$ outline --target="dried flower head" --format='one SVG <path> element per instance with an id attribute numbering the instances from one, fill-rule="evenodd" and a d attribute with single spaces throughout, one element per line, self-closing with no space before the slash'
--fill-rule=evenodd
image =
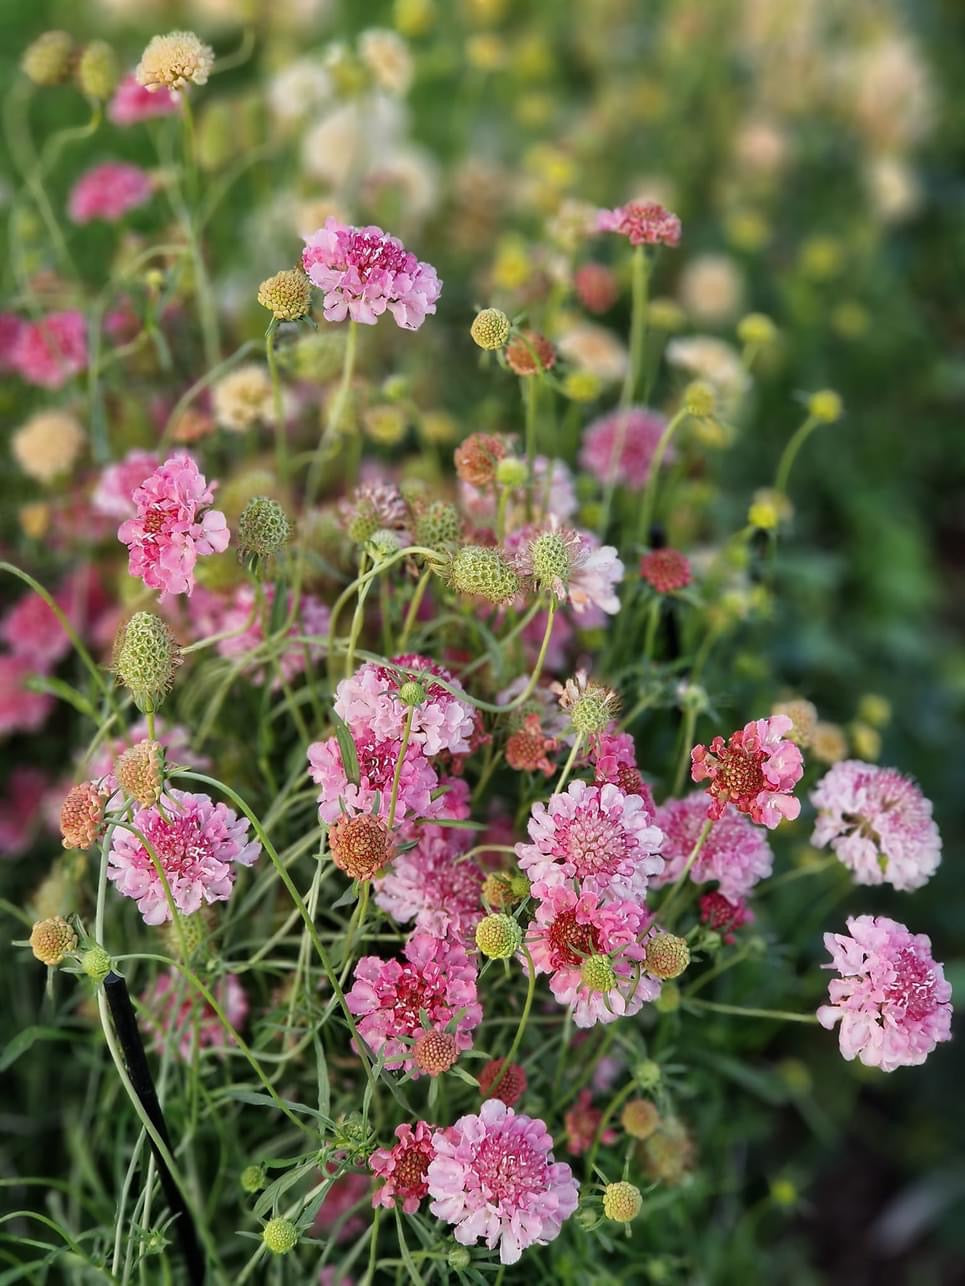
<path id="1" fill-rule="evenodd" d="M 134 614 L 119 630 L 114 641 L 112 667 L 119 682 L 131 691 L 138 709 L 145 713 L 155 711 L 173 685 L 175 671 L 182 663 L 181 651 L 165 621 L 155 613 L 143 611 Z"/>
<path id="2" fill-rule="evenodd" d="M 551 370 L 556 362 L 556 351 L 552 343 L 541 333 L 531 330 L 527 330 L 519 333 L 505 349 L 506 362 L 516 375 L 523 377 L 531 376 Z"/>
<path id="3" fill-rule="evenodd" d="M 782 715 L 790 719 L 792 725 L 787 735 L 797 745 L 805 748 L 809 746 L 818 722 L 817 710 L 811 702 L 803 698 L 794 698 L 789 700 L 776 703 L 772 708 L 772 715 Z"/>
<path id="4" fill-rule="evenodd" d="M 76 949 L 78 942 L 77 935 L 69 923 L 60 915 L 34 923 L 29 940 L 34 957 L 49 967 L 59 966 L 67 956 Z"/>
<path id="5" fill-rule="evenodd" d="M 511 321 L 504 312 L 495 308 L 488 308 L 479 312 L 474 319 L 470 329 L 472 339 L 480 348 L 491 351 L 503 348 L 508 341 L 511 331 Z"/>
<path id="6" fill-rule="evenodd" d="M 28 477 L 45 484 L 49 484 L 72 470 L 84 447 L 86 439 L 83 429 L 77 419 L 69 413 L 55 410 L 37 412 L 14 432 L 11 439 L 11 450 L 19 466 Z"/>
<path id="7" fill-rule="evenodd" d="M 147 45 L 135 70 L 137 81 L 151 92 L 165 88 L 172 91 L 179 91 L 189 83 L 204 86 L 214 65 L 214 51 L 192 32 L 174 31 L 167 34 L 154 36 Z"/>
<path id="8" fill-rule="evenodd" d="M 438 1076 L 451 1069 L 458 1059 L 460 1050 L 454 1035 L 443 1030 L 430 1030 L 424 1032 L 416 1038 L 412 1052 L 413 1061 L 418 1069 L 431 1077 Z"/>
<path id="9" fill-rule="evenodd" d="M 74 40 L 70 34 L 61 30 L 51 30 L 41 34 L 25 50 L 21 59 L 21 69 L 34 84 L 45 87 L 63 83 L 69 76 L 74 62 Z"/>
<path id="10" fill-rule="evenodd" d="M 377 483 L 363 485 L 357 488 L 349 499 L 339 503 L 339 516 L 350 539 L 359 544 L 365 544 L 378 530 L 405 532 L 409 519 L 409 509 L 398 489 L 389 484 Z"/>
<path id="11" fill-rule="evenodd" d="M 495 1059 L 483 1065 L 478 1074 L 480 1093 L 482 1098 L 497 1098 L 509 1107 L 513 1107 L 525 1093 L 527 1086 L 527 1078 L 524 1068 L 518 1064 L 510 1064 L 503 1073 L 504 1059 Z"/>
<path id="12" fill-rule="evenodd" d="M 443 500 L 435 500 L 417 509 L 414 531 L 415 543 L 434 549 L 441 549 L 448 545 L 458 543 L 460 537 L 462 524 L 459 512 L 455 506 Z"/>
<path id="13" fill-rule="evenodd" d="M 292 538 L 292 526 L 283 508 L 278 501 L 266 496 L 255 496 L 248 501 L 239 518 L 237 532 L 239 555 L 253 555 L 261 559 L 273 559 Z"/>
<path id="14" fill-rule="evenodd" d="M 353 816 L 342 816 L 329 828 L 329 843 L 334 863 L 353 880 L 365 881 L 390 864 L 394 853 L 394 842 L 386 823 L 380 818 L 367 813 L 359 813 Z"/>
<path id="15" fill-rule="evenodd" d="M 100 791 L 94 782 L 88 781 L 74 786 L 67 795 L 61 807 L 60 818 L 61 831 L 65 848 L 87 849 L 93 845 L 101 833 L 107 796 Z"/>
<path id="16" fill-rule="evenodd" d="M 143 807 L 149 807 L 157 802 L 164 785 L 164 749 L 157 740 L 144 739 L 124 750 L 118 758 L 115 767 L 115 773 L 119 786 L 131 798 Z"/>
<path id="17" fill-rule="evenodd" d="M 538 714 L 532 713 L 524 718 L 521 726 L 508 737 L 505 749 L 506 764 L 514 770 L 532 772 L 541 771 L 549 776 L 556 770 L 548 755 L 556 750 L 558 743 L 556 738 L 548 736 L 543 732 Z"/>
<path id="18" fill-rule="evenodd" d="M 638 1140 L 643 1140 L 649 1137 L 656 1129 L 660 1121 L 660 1114 L 655 1104 L 649 1099 L 638 1098 L 626 1101 L 621 1114 L 621 1123 L 627 1134 Z"/>
<path id="19" fill-rule="evenodd" d="M 482 433 L 474 433 L 458 446 L 454 453 L 454 462 L 457 475 L 460 480 L 480 488 L 490 485 L 495 477 L 498 464 L 507 454 L 507 443 L 503 437 Z"/>
<path id="20" fill-rule="evenodd" d="M 268 310 L 276 320 L 289 321 L 299 321 L 311 312 L 311 283 L 302 268 L 295 268 L 280 271 L 261 283 L 257 294 L 258 303 Z"/>
<path id="21" fill-rule="evenodd" d="M 558 695 L 560 707 L 569 713 L 573 728 L 585 736 L 592 737 L 603 733 L 619 710 L 619 698 L 614 691 L 589 679 L 583 670 L 562 684 L 554 684 L 553 689 Z"/>

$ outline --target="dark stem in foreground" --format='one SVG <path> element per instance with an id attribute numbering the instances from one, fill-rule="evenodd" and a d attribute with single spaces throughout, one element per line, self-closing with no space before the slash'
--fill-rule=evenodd
<path id="1" fill-rule="evenodd" d="M 173 1151 L 151 1074 L 125 979 L 112 970 L 107 975 L 103 984 L 113 1023 L 132 1084 L 148 1117 L 169 1150 Z M 161 1183 L 170 1210 L 175 1217 L 174 1224 L 186 1265 L 191 1286 L 203 1286 L 206 1271 L 204 1259 L 190 1212 L 163 1158 L 150 1140 Z"/>

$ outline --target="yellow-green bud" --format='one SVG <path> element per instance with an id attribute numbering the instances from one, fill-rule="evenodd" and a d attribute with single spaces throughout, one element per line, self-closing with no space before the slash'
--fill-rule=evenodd
<path id="1" fill-rule="evenodd" d="M 508 341 L 511 331 L 511 321 L 505 313 L 495 308 L 487 308 L 478 313 L 474 319 L 470 329 L 473 340 L 482 349 L 492 351 L 503 348 Z"/>
<path id="2" fill-rule="evenodd" d="M 625 1104 L 621 1114 L 621 1123 L 627 1134 L 636 1139 L 643 1140 L 651 1136 L 656 1129 L 660 1121 L 659 1111 L 654 1103 L 648 1099 L 639 1098 L 630 1100 Z"/>
<path id="3" fill-rule="evenodd" d="M 586 1231 L 591 1231 L 600 1226 L 602 1220 L 598 1211 L 589 1205 L 581 1205 L 576 1212 L 575 1217 L 577 1223 L 579 1227 Z"/>
<path id="4" fill-rule="evenodd" d="M 63 83 L 70 75 L 74 54 L 74 40 L 70 34 L 61 30 L 52 30 L 42 34 L 27 47 L 21 58 L 21 68 L 31 81 L 38 86 L 50 86 Z"/>
<path id="5" fill-rule="evenodd" d="M 282 506 L 275 500 L 266 496 L 255 496 L 249 500 L 242 511 L 238 521 L 237 532 L 239 550 L 242 555 L 253 554 L 260 558 L 268 559 L 276 556 L 292 537 L 292 526 Z"/>
<path id="6" fill-rule="evenodd" d="M 669 332 L 674 332 L 682 328 L 686 322 L 686 314 L 680 305 L 674 300 L 662 297 L 658 297 L 651 301 L 647 311 L 649 325 L 654 329 Z"/>
<path id="7" fill-rule="evenodd" d="M 791 515 L 791 504 L 783 493 L 771 488 L 761 488 L 756 491 L 748 511 L 747 520 L 749 525 L 759 530 L 766 531 L 776 530 L 782 521 L 787 520 Z"/>
<path id="8" fill-rule="evenodd" d="M 881 752 L 881 736 L 877 729 L 861 721 L 855 721 L 850 726 L 851 739 L 855 754 L 862 760 L 873 762 L 877 760 Z"/>
<path id="9" fill-rule="evenodd" d="M 673 982 L 665 982 L 660 993 L 654 1001 L 654 1006 L 659 1013 L 666 1014 L 676 1012 L 680 1006 L 680 993 L 677 984 Z"/>
<path id="10" fill-rule="evenodd" d="M 240 1184 L 244 1193 L 253 1194 L 259 1191 L 265 1186 L 266 1174 L 264 1167 L 257 1164 L 253 1164 L 244 1168 L 240 1176 Z"/>
<path id="11" fill-rule="evenodd" d="M 93 40 L 85 47 L 77 64 L 76 77 L 78 86 L 85 95 L 103 102 L 110 97 L 117 85 L 120 75 L 120 70 L 116 54 L 111 46 L 103 40 Z"/>
<path id="12" fill-rule="evenodd" d="M 771 318 L 761 313 L 751 313 L 742 318 L 738 324 L 737 331 L 738 337 L 742 343 L 758 347 L 772 344 L 777 338 L 777 329 Z"/>
<path id="13" fill-rule="evenodd" d="M 398 695 L 402 704 L 408 707 L 415 707 L 420 705 L 426 700 L 426 690 L 422 684 L 410 679 L 401 685 Z"/>
<path id="14" fill-rule="evenodd" d="M 398 533 L 386 528 L 380 528 L 374 532 L 365 543 L 367 551 L 374 561 L 381 562 L 391 557 L 402 548 L 402 541 Z"/>
<path id="15" fill-rule="evenodd" d="M 892 715 L 891 703 L 882 695 L 869 692 L 861 697 L 858 708 L 858 718 L 866 723 L 878 728 L 884 727 L 890 722 Z"/>
<path id="16" fill-rule="evenodd" d="M 809 415 L 822 423 L 832 423 L 838 420 L 843 412 L 843 405 L 842 400 L 838 394 L 832 390 L 820 390 L 809 397 L 807 406 Z"/>
<path id="17" fill-rule="evenodd" d="M 471 1255 L 467 1248 L 462 1246 L 455 1246 L 449 1252 L 447 1258 L 448 1266 L 455 1271 L 463 1270 L 469 1266 L 471 1262 Z"/>
<path id="18" fill-rule="evenodd" d="M 605 731 L 619 707 L 619 700 L 614 692 L 598 684 L 591 684 L 573 703 L 569 711 L 571 723 L 575 730 L 586 736 L 593 736 Z"/>
<path id="19" fill-rule="evenodd" d="M 524 460 L 511 456 L 507 456 L 497 461 L 494 474 L 497 484 L 504 487 L 514 488 L 520 486 L 527 480 L 527 466 Z"/>
<path id="20" fill-rule="evenodd" d="M 642 1196 L 638 1188 L 624 1180 L 606 1185 L 603 1197 L 603 1207 L 605 1216 L 612 1221 L 620 1223 L 629 1223 L 638 1215 L 642 1207 Z"/>
<path id="21" fill-rule="evenodd" d="M 703 419 L 713 417 L 716 405 L 716 395 L 712 386 L 705 381 L 697 380 L 690 383 L 684 391 L 683 403 L 689 415 Z"/>
<path id="22" fill-rule="evenodd" d="M 134 614 L 119 630 L 114 641 L 113 669 L 118 681 L 130 690 L 138 709 L 144 713 L 156 711 L 173 684 L 174 672 L 182 662 L 181 653 L 166 622 L 153 612 L 142 611 Z"/>
<path id="23" fill-rule="evenodd" d="M 482 954 L 492 959 L 508 959 L 518 951 L 522 943 L 522 931 L 517 921 L 509 915 L 498 913 L 487 916 L 478 923 L 475 933 L 476 944 Z"/>
<path id="24" fill-rule="evenodd" d="M 405 436 L 409 421 L 409 417 L 402 406 L 386 402 L 369 407 L 364 413 L 363 422 L 366 433 L 375 442 L 389 446 L 398 444 Z"/>
<path id="25" fill-rule="evenodd" d="M 574 402 L 581 403 L 593 402 L 600 395 L 602 388 L 602 382 L 599 376 L 593 372 L 585 370 L 576 370 L 568 373 L 564 379 L 562 389 L 564 396 Z"/>
<path id="26" fill-rule="evenodd" d="M 257 298 L 259 303 L 271 313 L 275 319 L 285 321 L 299 321 L 311 312 L 311 284 L 307 276 L 301 268 L 293 268 L 280 271 L 262 282 L 259 288 Z"/>
<path id="27" fill-rule="evenodd" d="M 498 549 L 486 546 L 471 545 L 462 547 L 454 556 L 449 570 L 449 582 L 459 593 L 481 597 L 496 605 L 504 604 L 516 597 L 520 590 L 520 580 L 518 574 Z"/>
<path id="28" fill-rule="evenodd" d="M 644 1059 L 633 1067 L 633 1077 L 643 1090 L 653 1091 L 660 1083 L 662 1078 L 662 1070 L 659 1063 L 651 1059 Z"/>
<path id="29" fill-rule="evenodd" d="M 685 940 L 671 933 L 657 933 L 646 945 L 645 967 L 650 974 L 660 979 L 667 980 L 680 976 L 690 964 L 690 950 Z"/>
<path id="30" fill-rule="evenodd" d="M 100 985 L 104 980 L 112 967 L 110 955 L 102 946 L 96 944 L 83 952 L 80 959 L 80 966 L 83 973 L 91 979 L 96 985 Z"/>
<path id="31" fill-rule="evenodd" d="M 78 941 L 76 933 L 68 922 L 60 915 L 34 923 L 29 940 L 33 956 L 49 967 L 55 967 L 61 964 L 65 957 L 76 949 Z"/>
<path id="32" fill-rule="evenodd" d="M 510 876 L 510 889 L 515 899 L 520 901 L 529 896 L 531 885 L 528 877 L 521 873 L 516 873 Z"/>
<path id="33" fill-rule="evenodd" d="M 461 530 L 461 521 L 459 513 L 455 506 L 441 500 L 435 500 L 419 513 L 415 523 L 415 543 L 435 549 L 458 542 Z"/>
<path id="34" fill-rule="evenodd" d="M 581 967 L 581 983 L 594 992 L 603 993 L 611 991 L 616 985 L 617 981 L 612 962 L 608 956 L 600 954 L 594 954 L 585 959 Z"/>
<path id="35" fill-rule="evenodd" d="M 264 1227 L 262 1237 L 265 1246 L 272 1254 L 281 1255 L 289 1253 L 299 1241 L 299 1234 L 296 1225 L 290 1220 L 279 1217 L 271 1220 Z"/>

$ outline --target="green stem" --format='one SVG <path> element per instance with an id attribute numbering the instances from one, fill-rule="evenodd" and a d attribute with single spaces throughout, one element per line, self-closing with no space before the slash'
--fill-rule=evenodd
<path id="1" fill-rule="evenodd" d="M 409 638 L 416 619 L 427 587 L 432 574 L 431 568 L 424 571 L 417 584 L 409 604 L 400 638 L 398 643 L 397 652 L 403 655 L 406 651 Z"/>
<path id="2" fill-rule="evenodd" d="M 525 410 L 525 436 L 527 467 L 526 512 L 527 521 L 533 521 L 533 500 L 536 483 L 535 470 L 538 375 L 523 377 L 523 394 Z"/>
<path id="3" fill-rule="evenodd" d="M 266 330 L 266 357 L 272 388 L 276 465 L 281 485 L 286 487 L 288 478 L 288 456 L 286 427 L 284 419 L 282 393 L 275 347 L 275 339 L 278 323 L 274 317 Z"/>
<path id="4" fill-rule="evenodd" d="M 683 787 L 690 758 L 697 716 L 697 712 L 693 705 L 688 705 L 684 714 L 684 719 L 681 730 L 681 748 L 675 773 L 671 794 L 675 797 L 679 797 Z"/>
<path id="5" fill-rule="evenodd" d="M 356 599 L 356 604 L 352 619 L 344 662 L 343 677 L 348 678 L 352 675 L 354 666 L 354 654 L 364 621 L 364 607 L 367 595 L 372 582 L 371 579 L 363 579 L 365 571 L 366 555 L 363 551 L 360 557 L 360 576 Z"/>
<path id="6" fill-rule="evenodd" d="M 562 792 L 582 747 L 583 739 L 583 733 L 578 733 L 573 744 L 560 776 L 556 784 L 552 793 L 554 796 Z"/>
<path id="7" fill-rule="evenodd" d="M 520 1047 L 528 1022 L 535 992 L 536 974 L 534 963 L 528 947 L 524 943 L 521 948 L 527 960 L 528 980 L 527 993 L 519 1023 L 512 1043 L 490 1088 L 489 1097 L 493 1097 L 514 1059 Z"/>
<path id="8" fill-rule="evenodd" d="M 657 912 L 662 929 L 669 930 L 672 920 L 669 914 L 669 909 L 685 884 L 692 868 L 714 824 L 712 819 L 708 818 L 704 823 L 684 866 L 672 887 L 659 907 Z"/>
<path id="9" fill-rule="evenodd" d="M 795 1022 L 807 1024 L 818 1024 L 817 1014 L 805 1014 L 789 1011 L 746 1007 L 704 1000 L 687 998 L 686 1003 L 687 1007 L 693 1007 L 710 1011 L 739 1016 Z"/>
<path id="10" fill-rule="evenodd" d="M 354 372 L 356 358 L 358 323 L 350 319 L 343 363 L 342 374 L 338 388 L 330 406 L 325 429 L 319 440 L 309 470 L 306 486 L 304 507 L 308 510 L 314 502 L 321 480 L 321 471 L 325 455 L 325 449 L 338 437 L 346 399 Z"/>
<path id="11" fill-rule="evenodd" d="M 653 658 L 661 613 L 662 601 L 660 595 L 655 595 L 651 601 L 648 608 L 644 644 L 644 660 L 649 663 Z"/>
<path id="12" fill-rule="evenodd" d="M 112 696 L 112 691 L 104 677 L 86 649 L 77 632 L 61 608 L 47 590 L 31 576 L 17 567 L 5 561 L 0 561 L 0 572 L 7 572 L 22 581 L 38 594 L 53 613 L 69 638 L 71 643 L 101 694 L 109 700 Z"/>
<path id="13" fill-rule="evenodd" d="M 411 730 L 416 707 L 410 706 L 406 714 L 402 737 L 396 761 L 392 784 L 387 824 L 389 830 L 393 830 L 397 806 L 401 773 L 411 734 Z"/>
<path id="14" fill-rule="evenodd" d="M 794 462 L 802 446 L 813 430 L 821 421 L 813 416 L 809 415 L 788 441 L 781 455 L 775 477 L 775 490 L 782 494 L 786 494 L 789 476 Z"/>
<path id="15" fill-rule="evenodd" d="M 605 537 L 619 475 L 619 464 L 627 434 L 628 415 L 638 384 L 645 346 L 647 315 L 647 294 L 649 275 L 649 262 L 643 245 L 634 248 L 631 269 L 632 276 L 631 293 L 631 327 L 627 369 L 618 406 L 620 416 L 610 458 L 599 529 L 600 538 Z"/>
<path id="16" fill-rule="evenodd" d="M 687 407 L 683 406 L 675 414 L 666 425 L 655 449 L 651 460 L 641 508 L 637 532 L 637 544 L 649 546 L 650 530 L 654 514 L 659 473 L 663 460 L 672 438 L 680 425 L 688 416 Z"/>

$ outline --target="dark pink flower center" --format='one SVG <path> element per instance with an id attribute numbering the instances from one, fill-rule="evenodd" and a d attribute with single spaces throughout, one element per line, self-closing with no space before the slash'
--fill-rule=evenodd
<path id="1" fill-rule="evenodd" d="M 914 1021 L 920 1021 L 928 1017 L 936 1008 L 935 989 L 937 980 L 931 962 L 923 959 L 910 947 L 904 947 L 893 961 L 894 981 L 886 993 L 887 1000 L 893 1005 L 904 1010 L 906 1017 Z"/>
<path id="2" fill-rule="evenodd" d="M 579 967 L 587 956 L 594 954 L 599 950 L 600 938 L 598 930 L 592 925 L 578 922 L 574 911 L 570 910 L 558 914 L 550 927 L 548 935 L 551 954 L 551 962 L 555 970 L 567 966 Z"/>
<path id="3" fill-rule="evenodd" d="M 522 1139 L 500 1135 L 488 1135 L 477 1150 L 473 1167 L 483 1193 L 488 1199 L 498 1203 L 507 1200 L 514 1205 L 518 1204 L 520 1197 L 530 1193 L 544 1193 L 546 1188 L 546 1165 L 544 1157 Z"/>
<path id="4" fill-rule="evenodd" d="M 407 962 L 402 967 L 402 974 L 395 983 L 391 997 L 386 997 L 391 1003 L 394 1026 L 397 1032 L 410 1034 L 421 1029 L 420 1010 L 425 1010 L 431 1019 L 437 1017 L 437 1011 L 444 1006 L 446 984 L 445 979 L 438 967 L 432 966 L 424 973 Z"/>
<path id="5" fill-rule="evenodd" d="M 175 814 L 169 823 L 159 817 L 144 829 L 145 835 L 152 845 L 169 880 L 175 878 L 193 878 L 210 858 L 212 853 L 211 842 L 201 829 L 200 819 L 194 816 L 179 816 Z M 153 868 L 149 854 L 144 850 L 145 862 Z"/>
<path id="6" fill-rule="evenodd" d="M 359 231 L 353 231 L 350 235 L 346 251 L 346 262 L 355 268 L 364 283 L 374 270 L 382 270 L 395 273 L 404 271 L 406 266 L 407 253 L 403 247 L 386 238 Z"/>
<path id="7" fill-rule="evenodd" d="M 611 876 L 618 873 L 633 853 L 632 840 L 620 823 L 619 819 L 605 814 L 597 805 L 582 806 L 573 818 L 556 818 L 554 850 L 560 853 L 573 864 L 577 877 L 583 879 L 592 876 Z"/>

